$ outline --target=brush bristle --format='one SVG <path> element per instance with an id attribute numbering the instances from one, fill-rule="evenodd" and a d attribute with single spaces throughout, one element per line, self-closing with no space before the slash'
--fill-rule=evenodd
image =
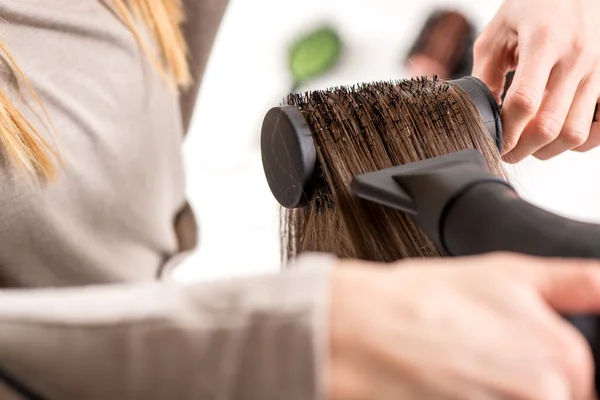
<path id="1" fill-rule="evenodd" d="M 420 77 L 409 79 L 355 84 L 289 95 L 283 104 L 294 106 L 301 110 L 312 133 L 318 160 L 320 173 L 315 182 L 315 189 L 308 205 L 285 212 L 282 232 L 287 260 L 305 251 L 328 251 L 340 256 L 365 258 L 380 261 L 390 261 L 409 256 L 440 256 L 438 249 L 404 216 L 392 216 L 390 211 L 379 208 L 375 205 L 364 205 L 351 194 L 350 183 L 355 176 L 374 171 L 470 148 L 489 149 L 487 158 L 491 170 L 499 172 L 498 155 L 491 152 L 495 147 L 483 124 L 478 118 L 478 111 L 469 96 L 454 85 L 435 77 L 431 79 Z M 398 227 L 387 226 L 392 219 Z M 382 229 L 370 229 L 375 224 Z"/>

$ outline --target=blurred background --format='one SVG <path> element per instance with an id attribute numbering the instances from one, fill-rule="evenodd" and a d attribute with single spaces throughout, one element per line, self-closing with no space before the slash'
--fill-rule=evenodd
<path id="1" fill-rule="evenodd" d="M 299 90 L 323 89 L 332 86 L 408 77 L 403 60 L 429 14 L 440 7 L 458 10 L 472 20 L 480 31 L 492 17 L 502 0 L 305 0 L 298 2 L 275 0 L 231 0 L 217 38 L 204 80 L 191 130 L 184 147 L 187 172 L 189 198 L 198 215 L 201 233 L 199 249 L 175 271 L 175 278 L 186 281 L 210 280 L 279 270 L 278 208 L 271 195 L 263 175 L 259 144 L 259 135 L 262 119 L 269 108 L 279 104 L 295 83 L 287 62 L 290 46 L 300 38 L 323 26 L 332 27 L 341 39 L 342 50 L 336 66 L 317 78 L 300 85 Z M 600 222 L 600 150 L 584 154 L 569 153 L 547 162 L 528 159 L 512 169 L 521 193 L 531 201 L 549 210 L 581 220 Z"/>

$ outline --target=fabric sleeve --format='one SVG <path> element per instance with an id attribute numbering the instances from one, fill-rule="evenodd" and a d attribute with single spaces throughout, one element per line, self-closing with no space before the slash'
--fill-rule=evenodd
<path id="1" fill-rule="evenodd" d="M 228 4 L 228 0 L 183 0 L 184 10 L 186 18 L 185 22 L 182 27 L 183 34 L 188 45 L 190 69 L 194 83 L 188 88 L 182 92 L 180 100 L 184 132 L 188 131 L 195 106 L 199 89 L 219 27 Z"/>
<path id="2" fill-rule="evenodd" d="M 333 258 L 323 255 L 309 255 L 300 260 L 294 268 L 281 273 L 218 282 L 189 284 L 157 283 L 64 289 L 0 291 L 0 393 L 30 392 L 30 396 L 14 397 L 54 400 L 117 400 L 126 399 L 167 400 L 241 399 L 248 400 L 322 400 L 324 368 L 328 351 L 328 316 L 329 280 Z"/>

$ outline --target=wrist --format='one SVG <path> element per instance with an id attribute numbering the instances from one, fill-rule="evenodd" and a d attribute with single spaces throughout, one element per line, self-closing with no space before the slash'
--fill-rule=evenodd
<path id="1" fill-rule="evenodd" d="M 369 393 L 367 389 L 366 374 L 362 372 L 368 367 L 361 354 L 361 343 L 365 327 L 361 317 L 368 306 L 368 293 L 369 283 L 372 278 L 372 271 L 361 263 L 354 261 L 342 261 L 333 269 L 331 277 L 329 332 L 329 356 L 327 360 L 326 372 L 327 376 L 325 380 L 327 398 L 331 400 L 367 399 Z"/>

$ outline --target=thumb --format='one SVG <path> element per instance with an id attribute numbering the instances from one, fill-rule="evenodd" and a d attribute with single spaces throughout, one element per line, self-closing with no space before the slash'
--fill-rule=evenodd
<path id="1" fill-rule="evenodd" d="M 600 263 L 594 261 L 572 260 L 545 260 L 544 264 L 534 269 L 532 273 L 532 281 L 537 291 L 548 305 L 559 313 L 600 313 Z"/>
<path id="2" fill-rule="evenodd" d="M 488 40 L 486 36 L 482 36 L 477 39 L 474 51 L 474 63 L 472 75 L 485 83 L 493 94 L 497 103 L 500 104 L 505 85 L 506 73 L 509 72 L 509 60 L 507 60 L 507 51 L 498 40 Z"/>
<path id="3" fill-rule="evenodd" d="M 492 63 L 482 62 L 474 64 L 473 74 L 472 75 L 485 83 L 492 93 L 497 104 L 500 104 L 505 84 L 505 71 Z"/>

